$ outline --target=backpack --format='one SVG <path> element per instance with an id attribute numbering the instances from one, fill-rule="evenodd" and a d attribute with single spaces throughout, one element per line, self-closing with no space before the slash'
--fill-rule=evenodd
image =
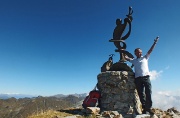
<path id="1" fill-rule="evenodd" d="M 98 90 L 94 89 L 95 90 L 90 91 L 88 96 L 86 96 L 84 100 L 82 105 L 84 109 L 85 108 L 90 107 L 95 107 L 97 102 L 99 103 L 97 104 L 101 104 L 99 102 L 99 100 L 101 96 L 100 92 Z"/>

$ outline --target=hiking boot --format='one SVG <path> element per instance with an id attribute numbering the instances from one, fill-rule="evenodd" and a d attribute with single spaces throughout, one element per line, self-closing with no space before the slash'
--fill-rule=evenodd
<path id="1" fill-rule="evenodd" d="M 153 110 L 152 109 L 148 109 L 147 111 L 146 109 L 146 114 L 153 115 L 155 114 Z"/>
<path id="2" fill-rule="evenodd" d="M 146 114 L 146 110 L 144 110 L 143 109 L 142 114 Z"/>

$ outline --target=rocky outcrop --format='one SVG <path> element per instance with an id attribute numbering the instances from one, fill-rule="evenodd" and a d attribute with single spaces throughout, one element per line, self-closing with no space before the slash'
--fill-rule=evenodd
<path id="1" fill-rule="evenodd" d="M 77 108 L 71 109 L 67 109 L 60 112 L 60 113 L 63 112 L 70 113 L 71 115 L 72 116 L 68 116 L 64 118 L 180 118 L 180 112 L 174 108 L 171 108 L 166 111 L 160 110 L 162 109 L 154 108 L 153 109 L 153 110 L 155 114 L 153 115 L 144 114 L 138 115 L 130 115 L 130 114 L 123 116 L 117 111 L 107 111 L 99 112 L 99 113 L 98 115 L 99 108 L 96 107 L 92 108 L 94 107 L 89 107 L 88 110 L 84 109 L 78 109 L 80 108 L 76 109 Z M 62 117 L 60 114 L 59 117 L 57 116 L 54 118 L 62 118 Z M 90 111 L 92 112 L 89 112 Z"/>
<path id="2" fill-rule="evenodd" d="M 134 79 L 134 73 L 129 71 L 107 71 L 101 73 L 97 76 L 98 82 L 98 89 L 100 90 L 101 94 L 101 110 L 104 111 L 118 111 L 120 114 L 127 115 L 125 114 L 141 113 L 141 105 L 137 92 L 135 88 Z"/>

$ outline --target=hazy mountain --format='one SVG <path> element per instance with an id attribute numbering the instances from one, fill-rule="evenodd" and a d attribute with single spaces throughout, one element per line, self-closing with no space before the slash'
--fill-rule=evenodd
<path id="1" fill-rule="evenodd" d="M 29 98 L 38 97 L 38 95 L 34 96 L 36 95 L 21 94 L 0 94 L 0 99 L 8 99 L 13 97 L 17 99 L 22 98 Z M 78 97 L 86 97 L 87 94 L 85 93 L 80 94 L 74 93 L 76 94 L 63 95 L 65 94 L 59 94 L 51 96 L 45 96 L 47 97 L 51 97 L 62 98 L 66 97 L 70 95 Z"/>
<path id="2" fill-rule="evenodd" d="M 0 99 L 5 99 L 12 98 L 13 97 L 17 99 L 21 98 L 25 98 L 28 97 L 26 98 L 38 97 L 36 96 L 23 94 L 0 94 Z"/>
<path id="3" fill-rule="evenodd" d="M 76 92 L 75 94 L 71 94 L 67 95 L 61 94 L 54 95 L 51 97 L 55 97 L 60 98 L 66 97 L 70 95 L 77 97 L 80 97 L 78 98 L 82 97 L 83 97 L 83 98 L 87 96 L 87 93 L 77 94 Z"/>
<path id="4" fill-rule="evenodd" d="M 52 97 L 60 98 L 64 97 L 67 97 L 69 95 L 60 94 L 56 94 L 58 95 L 53 95 Z"/>

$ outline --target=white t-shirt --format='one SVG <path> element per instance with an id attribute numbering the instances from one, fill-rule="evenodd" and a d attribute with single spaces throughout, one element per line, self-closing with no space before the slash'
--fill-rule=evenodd
<path id="1" fill-rule="evenodd" d="M 150 74 L 149 71 L 148 64 L 149 54 L 144 55 L 146 56 L 141 56 L 140 58 L 132 59 L 129 61 L 134 65 L 135 73 L 135 78 L 142 76 L 146 76 Z"/>

